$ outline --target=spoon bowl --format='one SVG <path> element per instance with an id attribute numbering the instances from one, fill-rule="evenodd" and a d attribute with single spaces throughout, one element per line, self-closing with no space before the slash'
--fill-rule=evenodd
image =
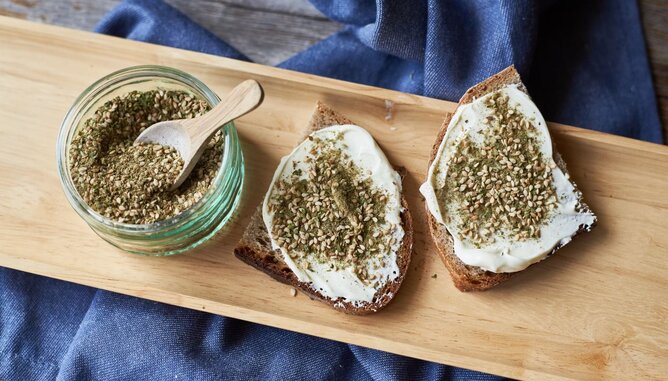
<path id="1" fill-rule="evenodd" d="M 217 130 L 229 122 L 242 116 L 258 107 L 263 101 L 264 93 L 260 84 L 254 80 L 246 80 L 230 91 L 215 107 L 205 114 L 196 118 L 165 121 L 156 123 L 144 130 L 133 143 L 150 143 L 173 147 L 180 155 L 184 162 L 183 168 L 169 190 L 173 190 L 179 187 L 189 175 L 201 156 L 209 140 Z"/>
<path id="2" fill-rule="evenodd" d="M 187 157 L 191 157 L 191 138 L 183 124 L 187 124 L 187 120 L 170 120 L 153 124 L 141 133 L 134 143 L 157 143 L 175 148 L 183 158 Z"/>

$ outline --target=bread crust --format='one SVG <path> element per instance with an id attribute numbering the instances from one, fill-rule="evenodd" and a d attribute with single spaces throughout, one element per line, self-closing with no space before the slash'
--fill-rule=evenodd
<path id="1" fill-rule="evenodd" d="M 479 267 L 467 265 L 454 253 L 454 245 L 453 238 L 444 226 L 435 219 L 429 210 L 425 200 L 425 205 L 430 231 L 440 257 L 451 275 L 454 285 L 461 291 L 481 291 L 486 290 L 506 281 L 515 275 L 523 271 L 508 273 L 496 273 L 484 270 Z M 510 66 L 466 91 L 459 102 L 458 107 L 472 102 L 478 98 L 512 84 L 516 84 L 521 91 L 528 92 L 514 66 Z M 444 138 L 453 115 L 448 112 L 437 135 L 436 140 L 432 148 L 427 169 L 429 170 L 438 153 L 441 143 Z M 582 200 L 582 194 L 575 183 L 571 181 L 578 198 L 577 210 L 585 212 L 591 212 L 591 208 Z M 553 157 L 557 166 L 568 176 L 568 172 L 565 162 L 557 151 L 553 141 Z M 573 237 L 590 230 L 597 224 L 596 216 L 594 222 L 591 226 L 581 225 Z M 549 254 L 548 258 L 564 245 L 559 243 Z"/>
<path id="2" fill-rule="evenodd" d="M 398 291 L 408 270 L 412 254 L 413 238 L 413 224 L 411 215 L 408 209 L 408 205 L 402 192 L 401 202 L 403 209 L 401 213 L 402 226 L 404 230 L 404 237 L 397 253 L 398 277 L 384 285 L 376 294 L 371 302 L 351 303 L 340 298 L 334 299 L 325 296 L 306 282 L 300 282 L 297 277 L 283 260 L 280 252 L 272 248 L 268 232 L 264 223 L 260 205 L 253 215 L 250 222 L 234 252 L 237 258 L 283 283 L 288 284 L 306 294 L 311 298 L 326 303 L 335 309 L 348 314 L 363 315 L 375 312 L 383 308 L 391 301 Z M 321 102 L 317 102 L 316 107 L 310 121 L 304 137 L 316 130 L 333 125 L 353 124 L 350 120 Z M 406 170 L 399 167 L 398 171 L 403 179 Z"/>

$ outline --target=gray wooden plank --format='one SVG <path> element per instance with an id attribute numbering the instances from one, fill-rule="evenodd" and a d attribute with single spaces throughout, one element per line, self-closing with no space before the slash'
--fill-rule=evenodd
<path id="1" fill-rule="evenodd" d="M 307 0 L 227 0 L 223 0 L 223 2 L 251 9 L 271 11 L 316 18 L 327 19 Z M 213 2 L 221 2 L 218 0 L 199 0 L 195 1 L 191 1 L 192 3 Z"/>
<path id="2" fill-rule="evenodd" d="M 0 0 L 0 15 L 6 15 L 29 20 L 50 24 L 85 30 L 92 30 L 102 16 L 122 0 L 61 0 L 57 1 L 49 0 Z"/>
<path id="3" fill-rule="evenodd" d="M 205 0 L 167 0 L 167 2 L 233 46 L 256 62 L 271 65 L 277 64 L 317 42 L 340 29 L 341 25 L 325 18 L 306 0 L 294 0 L 279 2 L 264 0 L 227 0 L 223 1 Z M 86 30 L 91 30 L 106 12 L 118 4 L 122 0 L 62 0 L 58 1 L 46 0 L 0 0 L 0 14 L 51 24 Z"/>
<path id="4" fill-rule="evenodd" d="M 267 1 L 256 0 L 247 2 L 239 1 L 222 1 L 200 0 L 196 1 L 182 0 L 166 0 L 173 6 L 233 46 L 256 62 L 272 65 L 277 64 L 339 30 L 342 26 L 321 16 L 315 15 L 315 8 L 308 9 L 304 4 L 291 8 L 287 7 L 265 7 L 264 9 L 250 8 L 249 4 L 253 3 L 258 6 L 266 5 Z M 286 3 L 301 4 L 297 1 L 287 1 Z M 293 12 L 307 12 L 306 16 Z"/>

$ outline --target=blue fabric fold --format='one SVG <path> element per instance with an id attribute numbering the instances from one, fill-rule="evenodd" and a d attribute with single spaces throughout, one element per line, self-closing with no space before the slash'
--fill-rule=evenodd
<path id="1" fill-rule="evenodd" d="M 115 8 L 101 20 L 97 26 L 96 31 L 115 36 L 167 46 L 185 49 L 247 61 L 250 61 L 246 56 L 208 31 L 196 24 L 172 7 L 161 1 L 126 1 Z"/>
<path id="2" fill-rule="evenodd" d="M 148 379 L 217 380 L 422 380 L 496 380 L 501 378 L 467 370 L 454 368 L 238 320 L 121 295 L 0 267 L 0 282 L 3 286 L 0 298 L 0 380 L 144 380 Z"/>
<path id="3" fill-rule="evenodd" d="M 522 76 L 532 96 L 547 120 L 659 143 L 664 142 L 638 10 L 636 2 L 623 0 L 589 1 L 488 0 L 484 1 L 454 0 L 401 1 L 379 0 L 374 7 L 370 1 L 348 0 L 312 0 L 313 4 L 329 17 L 350 26 L 285 62 L 279 66 L 335 78 L 455 101 L 470 87 L 513 63 Z"/>
<path id="4" fill-rule="evenodd" d="M 340 31 L 280 64 L 284 68 L 456 101 L 467 88 L 510 64 L 516 64 L 534 99 L 549 120 L 660 143 L 663 139 L 636 2 L 621 0 L 596 1 L 466 0 L 311 0 L 328 17 L 347 25 Z M 313 380 L 495 380 L 499 377 L 437 364 L 191 310 L 183 309 L 11 270 L 0 268 L 0 380 L 129 380 L 162 379 L 208 380 L 229 379 L 260 380 L 308 379 Z M 155 0 L 127 0 L 106 15 L 95 30 L 102 33 L 244 60 L 249 58 L 163 2 Z"/>

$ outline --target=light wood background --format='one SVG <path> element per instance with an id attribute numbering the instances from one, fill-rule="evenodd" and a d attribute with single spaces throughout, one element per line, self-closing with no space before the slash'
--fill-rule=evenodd
<path id="1" fill-rule="evenodd" d="M 170 4 L 239 50 L 258 63 L 274 65 L 339 30 L 343 26 L 324 17 L 306 0 L 165 0 Z M 106 12 L 122 1 L 119 0 L 0 0 L 0 14 L 30 20 L 90 31 Z M 664 138 L 668 143 L 668 0 L 639 0 L 642 19 L 664 131 Z"/>
<path id="2" fill-rule="evenodd" d="M 0 156 L 0 265 L 131 295 L 438 362 L 523 379 L 548 380 L 573 379 L 664 380 L 668 372 L 668 199 L 668 147 L 560 125 L 550 125 L 553 135 L 589 205 L 599 215 L 600 225 L 559 251 L 557 255 L 525 271 L 502 286 L 483 293 L 462 293 L 456 290 L 429 237 L 418 186 L 424 179 L 430 149 L 445 112 L 453 111 L 453 103 L 175 49 L 0 17 Z M 120 252 L 97 237 L 66 203 L 55 169 L 55 143 L 59 125 L 75 97 L 93 81 L 119 68 L 146 63 L 164 64 L 190 72 L 221 95 L 247 77 L 261 81 L 266 93 L 264 105 L 236 122 L 247 162 L 247 186 L 237 219 L 205 245 L 185 255 L 154 259 Z M 291 297 L 289 288 L 234 258 L 232 251 L 269 182 L 280 157 L 291 151 L 319 98 L 372 132 L 392 163 L 408 168 L 404 190 L 415 221 L 414 257 L 402 288 L 392 303 L 378 314 L 362 317 L 346 316 L 304 296 Z"/>

